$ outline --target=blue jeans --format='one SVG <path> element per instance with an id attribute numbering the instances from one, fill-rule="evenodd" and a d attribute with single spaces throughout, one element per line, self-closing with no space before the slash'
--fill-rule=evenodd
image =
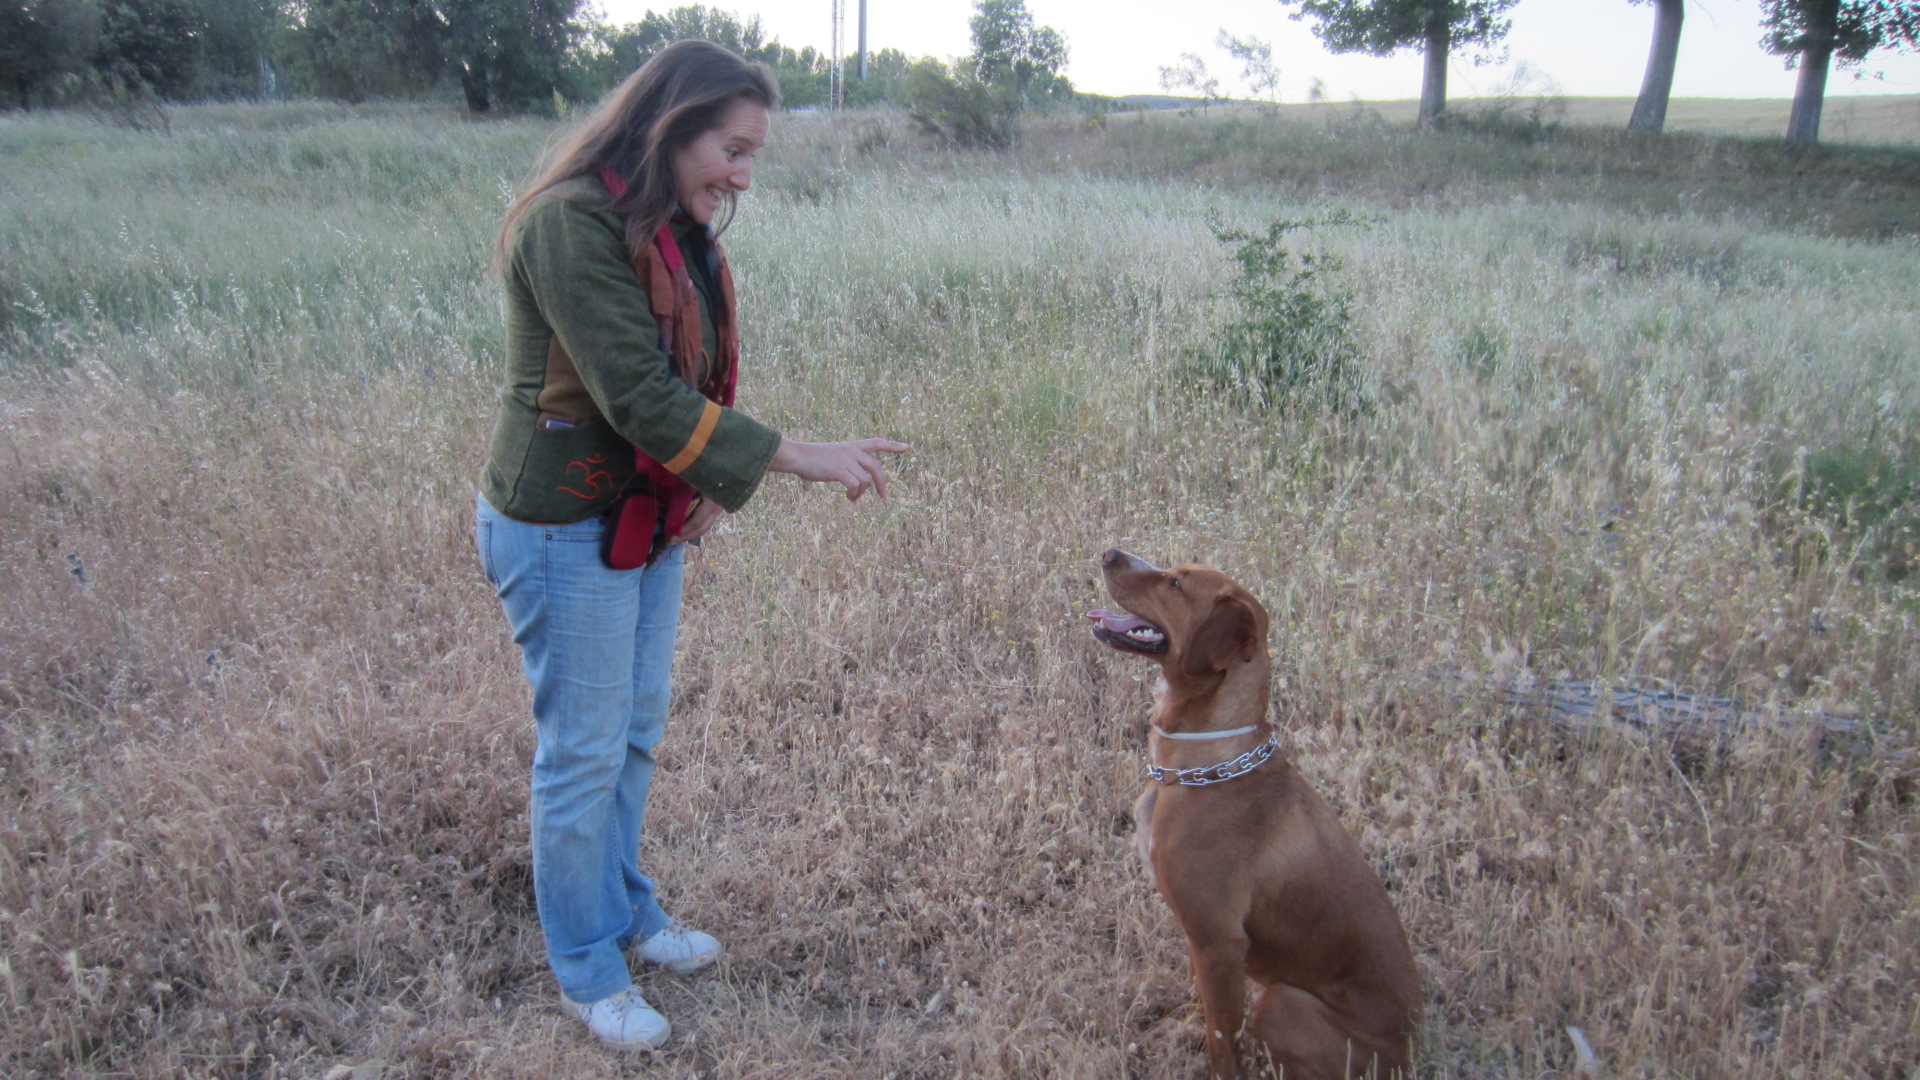
<path id="1" fill-rule="evenodd" d="M 682 586 L 684 545 L 675 545 L 644 570 L 615 571 L 599 557 L 603 518 L 564 525 L 532 525 L 504 517 L 482 498 L 476 505 L 476 543 L 485 573 L 500 599 L 531 686 L 537 743 L 532 770 L 530 816 L 535 897 L 549 962 L 564 995 L 585 1004 L 619 992 L 631 984 L 623 950 L 662 929 L 669 922 L 654 898 L 655 884 L 638 869 L 638 848 L 656 746 L 664 731 Z"/>

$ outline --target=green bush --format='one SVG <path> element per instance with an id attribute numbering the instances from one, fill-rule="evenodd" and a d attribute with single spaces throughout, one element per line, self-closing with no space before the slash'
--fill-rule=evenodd
<path id="1" fill-rule="evenodd" d="M 1019 119 L 1025 100 L 1011 87 L 988 83 L 964 66 L 952 72 L 941 62 L 930 57 L 913 65 L 908 74 L 906 96 L 910 118 L 922 129 L 959 147 L 1000 150 L 1010 148 L 1017 139 Z"/>
<path id="2" fill-rule="evenodd" d="M 1232 247 L 1238 271 L 1228 290 L 1233 316 L 1206 345 L 1189 349 L 1183 373 L 1204 390 L 1225 394 L 1236 406 L 1249 410 L 1361 412 L 1369 407 L 1358 378 L 1359 349 L 1352 330 L 1352 291 L 1328 279 L 1342 267 L 1333 255 L 1291 252 L 1283 243 L 1289 233 L 1320 226 L 1365 224 L 1362 220 L 1342 212 L 1318 219 L 1273 221 L 1260 233 L 1224 228 L 1216 220 L 1208 224 L 1217 241 Z"/>
<path id="3" fill-rule="evenodd" d="M 1807 509 L 1837 525 L 1850 539 L 1858 573 L 1900 582 L 1910 574 L 1915 556 L 1920 553 L 1920 463 L 1911 452 L 1903 454 L 1884 447 L 1826 448 L 1806 453 L 1799 465 L 1800 501 Z"/>

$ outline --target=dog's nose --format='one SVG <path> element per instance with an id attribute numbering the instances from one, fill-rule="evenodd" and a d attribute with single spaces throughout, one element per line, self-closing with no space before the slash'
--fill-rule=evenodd
<path id="1" fill-rule="evenodd" d="M 1102 556 L 1103 567 L 1110 569 L 1124 568 L 1136 571 L 1153 571 L 1158 569 L 1131 552 L 1115 547 L 1104 552 Z"/>
<path id="2" fill-rule="evenodd" d="M 1108 549 L 1101 555 L 1104 570 L 1124 569 L 1131 572 L 1148 573 L 1156 573 L 1161 572 L 1158 567 L 1131 553 L 1117 547 Z"/>

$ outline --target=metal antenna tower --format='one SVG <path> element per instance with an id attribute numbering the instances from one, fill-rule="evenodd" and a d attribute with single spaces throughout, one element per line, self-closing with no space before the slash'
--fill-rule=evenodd
<path id="1" fill-rule="evenodd" d="M 844 18 L 844 0 L 832 0 L 832 21 L 830 41 L 829 108 L 836 111 L 844 108 L 844 80 L 841 47 Z"/>

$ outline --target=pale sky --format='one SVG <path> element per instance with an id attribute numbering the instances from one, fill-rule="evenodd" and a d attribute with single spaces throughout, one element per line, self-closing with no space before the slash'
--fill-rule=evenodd
<path id="1" fill-rule="evenodd" d="M 1112 95 L 1161 92 L 1158 69 L 1190 51 L 1202 56 L 1228 96 L 1242 94 L 1237 65 L 1213 44 L 1220 29 L 1270 42 L 1282 74 L 1281 100 L 1303 102 L 1313 77 L 1323 80 L 1329 98 L 1383 100 L 1418 98 L 1422 68 L 1417 50 L 1386 58 L 1331 55 L 1301 22 L 1293 22 L 1276 0 L 1026 0 L 1035 21 L 1060 31 L 1070 48 L 1067 74 L 1079 90 Z M 1654 17 L 1652 7 L 1621 0 L 1522 0 L 1512 11 L 1507 64 L 1479 68 L 1456 57 L 1448 75 L 1451 98 L 1491 93 L 1509 82 L 1517 62 L 1571 96 L 1634 96 L 1644 75 Z M 1761 0 L 1689 0 L 1673 92 L 1680 97 L 1791 98 L 1797 74 L 1760 48 Z M 869 49 L 896 48 L 912 56 L 956 57 L 972 50 L 967 26 L 973 0 L 867 0 Z M 709 6 L 746 18 L 758 14 L 769 36 L 789 46 L 827 50 L 832 0 L 705 0 Z M 1880 52 L 1866 59 L 1864 80 L 1836 67 L 1829 78 L 1829 99 L 1865 94 L 1920 94 L 1920 55 Z M 611 23 L 635 22 L 649 9 L 665 11 L 690 0 L 598 0 Z M 858 0 L 845 0 L 844 54 L 857 48 Z"/>

